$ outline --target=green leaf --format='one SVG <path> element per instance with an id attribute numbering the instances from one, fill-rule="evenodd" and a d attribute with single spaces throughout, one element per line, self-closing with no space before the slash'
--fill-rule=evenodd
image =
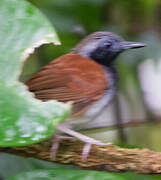
<path id="1" fill-rule="evenodd" d="M 1 180 L 3 180 L 12 176 L 14 176 L 18 174 L 26 171 L 30 171 L 42 169 L 56 168 L 67 169 L 75 169 L 77 168 L 73 165 L 66 164 L 60 164 L 46 161 L 40 160 L 33 158 L 25 158 L 11 154 L 4 153 L 0 153 L 0 174 Z"/>
<path id="2" fill-rule="evenodd" d="M 96 171 L 78 170 L 60 169 L 41 169 L 43 170 L 38 170 L 27 172 L 21 173 L 13 177 L 8 178 L 7 180 L 24 180 L 22 179 L 29 180 L 42 180 L 40 179 L 47 180 L 117 180 L 125 180 L 125 178 L 121 177 L 119 174 L 115 173 L 98 172 Z"/>
<path id="3" fill-rule="evenodd" d="M 24 180 L 22 179 L 29 180 L 42 180 L 40 179 L 47 180 L 89 180 L 157 180 L 161 179 L 161 176 L 159 175 L 147 175 L 131 173 L 132 172 L 125 173 L 121 173 L 103 172 L 96 171 L 78 170 L 62 169 L 58 169 L 57 168 L 53 169 L 47 169 L 37 170 L 26 172 L 21 173 L 15 176 L 13 176 L 7 179 L 8 180 Z"/>
<path id="4" fill-rule="evenodd" d="M 0 63 L 0 146 L 19 146 L 31 144 L 46 139 L 53 134 L 54 130 L 54 126 L 62 121 L 69 113 L 71 107 L 69 104 L 65 104 L 55 101 L 42 102 L 34 98 L 32 93 L 28 92 L 27 87 L 23 84 L 19 82 L 19 76 L 22 70 L 24 60 L 33 52 L 35 48 L 45 43 L 52 43 L 59 44 L 59 41 L 55 31 L 52 26 L 43 14 L 29 3 L 23 0 L 1 0 L 0 3 Z"/>
<path id="5" fill-rule="evenodd" d="M 160 180 L 161 179 L 161 175 L 149 175 L 141 174 L 137 174 L 130 172 L 126 172 L 128 173 L 120 173 L 121 176 L 128 180 Z"/>

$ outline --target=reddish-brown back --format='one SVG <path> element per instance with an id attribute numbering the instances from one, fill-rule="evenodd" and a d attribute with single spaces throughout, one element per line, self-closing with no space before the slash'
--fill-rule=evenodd
<path id="1" fill-rule="evenodd" d="M 26 83 L 29 88 L 35 95 L 35 97 L 43 101 L 54 99 L 63 102 L 73 101 L 73 107 L 72 116 L 80 115 L 83 112 L 91 105 L 102 97 L 104 93 L 108 88 L 108 85 L 106 77 L 104 68 L 93 60 L 83 57 L 76 53 L 72 52 L 58 58 L 54 60 L 49 64 L 45 66 L 38 72 L 31 77 Z"/>

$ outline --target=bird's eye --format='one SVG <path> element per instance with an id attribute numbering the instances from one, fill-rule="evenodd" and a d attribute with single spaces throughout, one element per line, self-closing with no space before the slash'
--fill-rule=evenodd
<path id="1" fill-rule="evenodd" d="M 111 42 L 106 42 L 105 41 L 104 46 L 109 47 L 112 45 Z"/>

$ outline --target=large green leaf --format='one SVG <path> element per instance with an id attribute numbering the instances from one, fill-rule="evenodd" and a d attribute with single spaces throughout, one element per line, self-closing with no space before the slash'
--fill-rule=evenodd
<path id="1" fill-rule="evenodd" d="M 93 171 L 81 170 L 76 170 L 64 169 L 60 169 L 54 168 L 56 169 L 47 169 L 37 170 L 26 172 L 21 173 L 15 176 L 9 178 L 6 180 L 24 180 L 22 179 L 29 180 L 42 180 L 40 179 L 47 180 L 157 180 L 161 179 L 161 177 L 159 174 L 158 176 L 154 175 L 147 175 L 131 173 L 120 173 L 102 172 Z"/>
<path id="2" fill-rule="evenodd" d="M 34 7 L 29 3 L 23 0 L 1 0 L 0 3 L 0 63 L 0 146 L 15 146 L 31 144 L 42 140 L 47 138 L 53 134 L 54 130 L 54 126 L 60 122 L 69 114 L 70 106 L 69 104 L 65 104 L 55 101 L 50 101 L 44 103 L 34 98 L 32 93 L 28 92 L 26 86 L 18 81 L 19 77 L 22 70 L 24 60 L 33 52 L 35 48 L 45 43 L 52 43 L 59 44 L 59 41 L 55 31 L 52 26 L 41 12 Z"/>
<path id="3" fill-rule="evenodd" d="M 75 170 L 63 169 L 41 169 L 43 170 L 38 170 L 27 172 L 21 173 L 13 177 L 8 178 L 7 180 L 24 180 L 22 179 L 29 180 L 50 180 L 117 180 L 125 180 L 125 178 L 121 177 L 121 175 L 115 173 L 111 173 L 92 171 Z"/>
<path id="4" fill-rule="evenodd" d="M 161 175 L 151 175 L 141 174 L 137 174 L 130 172 L 126 172 L 128 173 L 121 173 L 119 174 L 127 180 L 160 180 L 161 179 Z"/>

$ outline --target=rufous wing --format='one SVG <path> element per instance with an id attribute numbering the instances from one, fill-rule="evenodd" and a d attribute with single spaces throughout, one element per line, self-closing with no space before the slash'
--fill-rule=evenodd
<path id="1" fill-rule="evenodd" d="M 108 84 L 105 76 L 105 72 L 103 67 L 92 60 L 79 55 L 79 54 L 72 52 L 58 58 L 54 60 L 49 64 L 45 66 L 38 72 L 31 77 L 26 83 L 30 91 L 34 93 L 35 97 L 43 101 L 53 100 L 57 100 L 61 102 L 67 102 L 72 101 L 73 105 L 72 116 L 76 116 L 82 113 L 91 105 L 102 97 L 104 93 L 108 88 Z"/>

